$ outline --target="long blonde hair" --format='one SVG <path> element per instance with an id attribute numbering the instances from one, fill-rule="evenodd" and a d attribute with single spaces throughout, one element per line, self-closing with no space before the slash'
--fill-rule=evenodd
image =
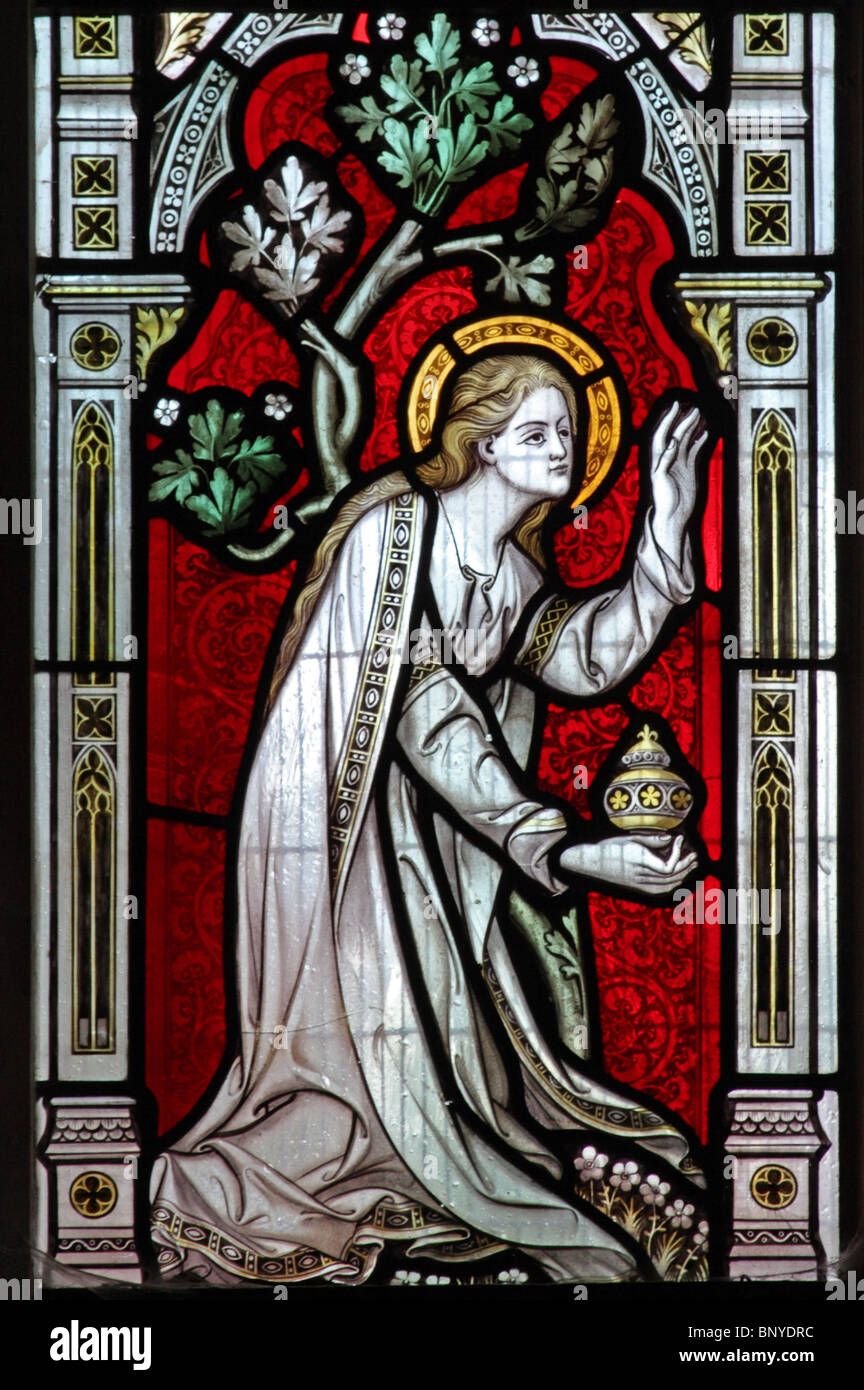
<path id="1" fill-rule="evenodd" d="M 575 391 L 561 372 L 543 359 L 526 354 L 500 355 L 482 358 L 460 374 L 454 386 L 447 418 L 443 427 L 439 453 L 416 468 L 416 476 L 423 484 L 444 492 L 467 480 L 480 464 L 477 446 L 482 439 L 505 429 L 527 396 L 540 389 L 559 389 L 566 403 L 574 438 L 578 429 L 578 411 Z M 407 490 L 411 485 L 402 471 L 374 480 L 345 503 L 319 545 L 284 636 L 271 683 L 266 713 L 271 709 L 345 536 L 362 515 L 380 502 Z M 518 544 L 543 568 L 547 565 L 541 542 L 542 525 L 553 503 L 544 501 L 534 506 L 525 516 L 514 534 Z"/>
<path id="2" fill-rule="evenodd" d="M 529 394 L 548 388 L 557 389 L 565 399 L 574 439 L 578 431 L 577 402 L 574 390 L 561 372 L 543 359 L 526 354 L 487 356 L 463 372 L 455 384 L 438 454 L 417 467 L 416 474 L 420 481 L 442 492 L 456 486 L 471 476 L 480 464 L 477 446 L 481 440 L 504 430 Z M 544 569 L 547 563 L 540 540 L 543 523 L 553 503 L 549 501 L 536 504 L 524 517 L 515 533 L 516 542 Z"/>

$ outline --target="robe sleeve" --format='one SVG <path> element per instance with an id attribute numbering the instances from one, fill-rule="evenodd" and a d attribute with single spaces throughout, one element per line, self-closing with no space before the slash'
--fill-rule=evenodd
<path id="1" fill-rule="evenodd" d="M 560 594 L 546 595 L 538 604 L 515 663 L 553 691 L 580 698 L 591 698 L 614 687 L 635 670 L 652 648 L 672 607 L 687 602 L 694 592 L 694 577 L 689 536 L 685 536 L 679 556 L 671 557 L 658 544 L 652 525 L 653 509 L 648 512 L 630 577 L 619 587 L 605 591 L 581 602 Z"/>
<path id="2" fill-rule="evenodd" d="M 551 851 L 567 836 L 567 821 L 556 807 L 527 798 L 508 768 L 484 714 L 453 672 L 432 661 L 414 668 L 397 731 L 398 742 L 416 774 L 448 803 L 462 823 L 502 850 L 521 871 L 554 895 L 564 891 L 568 885 L 555 876 L 548 860 Z"/>

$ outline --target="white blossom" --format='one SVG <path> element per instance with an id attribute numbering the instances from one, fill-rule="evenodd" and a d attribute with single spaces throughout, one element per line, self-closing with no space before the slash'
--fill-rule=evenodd
<path id="1" fill-rule="evenodd" d="M 694 1206 L 678 1198 L 672 1204 L 665 1207 L 664 1215 L 670 1219 L 671 1228 L 678 1228 L 687 1229 L 692 1226 L 691 1218 L 694 1212 Z"/>
<path id="2" fill-rule="evenodd" d="M 425 1283 L 428 1285 L 434 1285 L 439 1286 L 448 1285 L 452 1282 L 449 1276 L 431 1274 L 425 1277 Z"/>
<path id="3" fill-rule="evenodd" d="M 379 34 L 382 39 L 397 41 L 402 40 L 406 19 L 394 13 L 388 13 L 377 20 Z"/>
<path id="4" fill-rule="evenodd" d="M 608 1162 L 608 1156 L 598 1152 L 592 1145 L 584 1147 L 580 1156 L 575 1159 L 575 1166 L 582 1182 L 589 1182 L 602 1179 L 604 1175 L 604 1170 Z"/>
<path id="5" fill-rule="evenodd" d="M 629 1192 L 636 1184 L 640 1172 L 638 1164 L 634 1161 L 619 1161 L 614 1164 L 609 1181 L 611 1186 L 618 1188 L 623 1192 Z"/>
<path id="6" fill-rule="evenodd" d="M 391 1285 L 415 1285 L 420 1282 L 421 1276 L 419 1272 L 415 1271 L 397 1270 L 391 1282 Z"/>
<path id="7" fill-rule="evenodd" d="M 284 420 L 293 408 L 289 398 L 283 394 L 273 393 L 268 393 L 265 398 L 264 413 L 278 421 Z"/>
<path id="8" fill-rule="evenodd" d="M 479 18 L 472 31 L 472 36 L 480 46 L 488 46 L 492 43 L 497 43 L 500 39 L 500 30 L 498 22 L 491 18 Z"/>
<path id="9" fill-rule="evenodd" d="M 507 68 L 508 76 L 514 79 L 516 86 L 524 87 L 539 80 L 539 66 L 537 60 L 520 55 Z"/>
<path id="10" fill-rule="evenodd" d="M 641 1185 L 639 1191 L 644 1203 L 649 1206 L 658 1205 L 663 1201 L 670 1190 L 670 1184 L 661 1181 L 657 1174 L 649 1174 Z"/>
<path id="11" fill-rule="evenodd" d="M 358 54 L 348 53 L 339 68 L 340 74 L 352 85 L 359 85 L 362 80 L 370 75 L 371 70 L 368 60 L 364 54 Z"/>
<path id="12" fill-rule="evenodd" d="M 704 1245 L 708 1239 L 709 1227 L 707 1221 L 703 1220 L 699 1222 L 697 1230 L 693 1236 L 693 1244 L 698 1248 Z"/>
<path id="13" fill-rule="evenodd" d="M 524 1272 L 516 1268 L 510 1268 L 512 1269 L 500 1271 L 498 1275 L 498 1282 L 509 1284 L 520 1284 L 528 1282 L 528 1275 Z"/>
<path id="14" fill-rule="evenodd" d="M 154 416 L 158 423 L 164 426 L 170 426 L 177 422 L 180 411 L 180 403 L 177 399 L 160 398 L 154 408 Z"/>

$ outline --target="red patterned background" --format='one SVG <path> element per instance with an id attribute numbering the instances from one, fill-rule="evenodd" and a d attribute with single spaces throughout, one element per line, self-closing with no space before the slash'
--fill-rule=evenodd
<path id="1" fill-rule="evenodd" d="M 228 813 L 265 652 L 293 576 L 293 566 L 269 576 L 248 576 L 229 569 L 162 519 L 152 520 L 150 551 L 148 797 L 177 811 Z M 595 894 L 590 905 L 601 1002 L 604 1059 L 610 1073 L 667 1103 L 705 1136 L 708 1094 L 719 1073 L 719 927 L 675 925 L 671 908 L 652 908 Z M 148 840 L 147 1003 L 147 1083 L 158 1099 L 161 1132 L 180 1121 L 210 1082 L 225 1043 L 222 944 L 225 831 L 153 817 Z M 589 244 L 588 267 L 570 271 L 566 313 L 595 333 L 618 363 L 628 387 L 634 426 L 641 425 L 656 398 L 672 386 L 694 387 L 688 360 L 674 344 L 650 300 L 651 280 L 673 254 L 672 240 L 658 212 L 634 190 L 621 190 L 604 230 Z M 661 712 L 674 730 L 682 751 L 705 779 L 709 796 L 699 829 L 713 858 L 720 852 L 720 633 L 718 610 L 705 602 L 628 694 L 638 707 Z M 367 471 L 391 461 L 397 452 L 396 403 L 403 375 L 432 331 L 475 307 L 470 269 L 456 264 L 412 283 L 371 330 L 364 345 L 375 379 L 376 415 L 360 459 Z M 299 364 L 289 345 L 238 290 L 220 292 L 193 343 L 170 370 L 168 386 L 187 391 L 224 384 L 249 394 L 264 381 L 299 383 Z M 324 55 L 313 54 L 278 65 L 263 80 L 248 104 L 244 131 L 248 157 L 255 168 L 285 140 L 303 140 L 327 157 L 340 147 L 322 112 L 330 92 Z M 574 784 L 574 768 L 583 763 L 594 776 L 627 724 L 620 704 L 589 709 L 550 708 L 540 760 L 539 783 L 587 815 L 586 792 Z M 621 562 L 637 502 L 638 476 L 635 449 L 611 492 L 591 509 L 587 529 L 564 528 L 555 541 L 563 581 L 577 587 L 613 576 Z M 525 165 L 493 178 L 465 198 L 448 220 L 453 227 L 505 217 L 514 207 Z M 339 178 L 364 209 L 366 228 L 361 257 L 394 217 L 394 207 L 353 154 L 338 159 Z M 720 589 L 721 449 L 713 456 L 703 533 L 708 589 Z M 552 79 L 540 100 L 552 120 L 595 74 L 572 59 L 552 58 Z"/>

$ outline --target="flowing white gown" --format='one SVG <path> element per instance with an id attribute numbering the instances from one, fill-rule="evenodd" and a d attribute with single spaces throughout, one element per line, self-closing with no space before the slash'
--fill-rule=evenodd
<path id="1" fill-rule="evenodd" d="M 564 819 L 521 775 L 533 736 L 535 694 L 518 669 L 573 697 L 597 696 L 628 675 L 649 651 L 672 605 L 686 601 L 694 586 L 688 544 L 676 559 L 662 553 L 647 518 L 632 571 L 624 583 L 586 601 L 550 592 L 538 567 L 508 539 L 495 576 L 476 576 L 462 567 L 444 509 L 408 490 L 370 507 L 345 538 L 264 730 L 248 781 L 239 842 L 237 968 L 241 1038 L 237 1054 L 208 1112 L 155 1163 L 151 1185 L 153 1235 L 165 1274 L 194 1271 L 214 1280 L 368 1279 L 384 1241 L 411 1237 L 410 1249 L 455 1259 L 509 1246 L 528 1252 L 554 1280 L 633 1278 L 633 1247 L 572 1197 L 572 1177 L 542 1141 L 542 1127 L 622 1135 L 692 1176 L 685 1138 L 669 1123 L 565 1060 L 555 1038 L 542 1037 L 518 978 L 495 907 L 504 859 L 552 898 L 566 889 L 549 867 L 548 854 L 565 833 Z M 403 660 L 418 627 L 434 629 L 441 621 L 463 663 L 447 664 L 431 655 L 408 671 Z M 524 614 L 533 605 L 514 675 L 494 670 Z M 524 1093 L 524 1105 L 513 1104 L 513 1056 Z M 420 574 L 428 577 L 434 603 L 424 602 Z"/>

